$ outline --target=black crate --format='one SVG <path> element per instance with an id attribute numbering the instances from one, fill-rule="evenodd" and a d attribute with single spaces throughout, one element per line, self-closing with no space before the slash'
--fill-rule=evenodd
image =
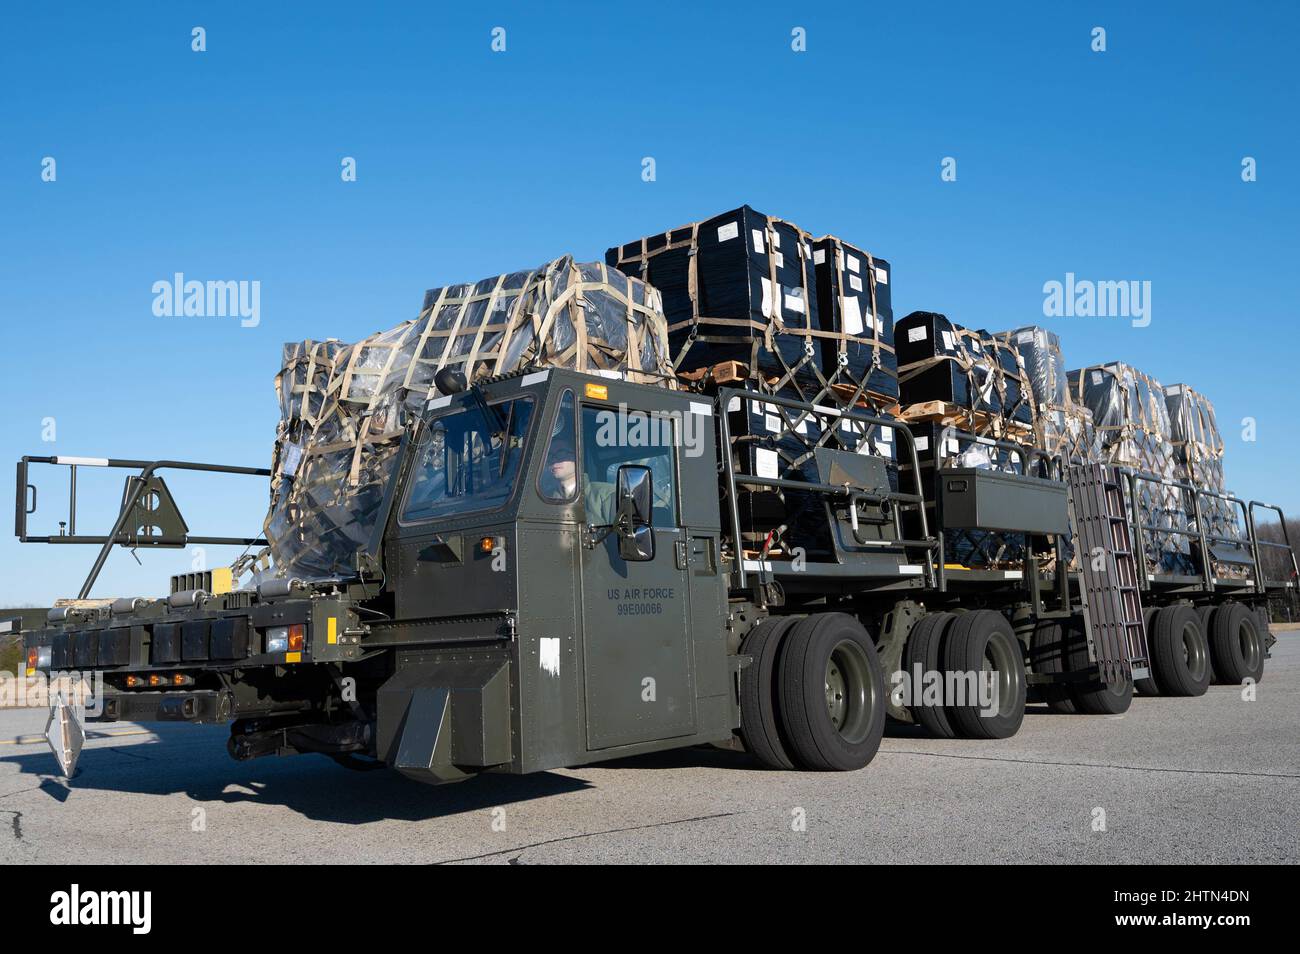
<path id="1" fill-rule="evenodd" d="M 789 222 L 769 217 L 748 206 L 606 250 L 606 263 L 655 286 L 662 296 L 673 358 L 681 371 L 709 367 L 725 360 L 738 360 L 768 375 L 783 375 L 790 369 L 800 381 L 814 382 L 820 362 L 818 338 L 808 332 L 820 330 L 811 235 Z M 765 333 L 774 331 L 772 352 L 765 345 Z"/>
<path id="2" fill-rule="evenodd" d="M 213 621 L 211 629 L 211 656 L 215 659 L 243 659 L 248 655 L 249 645 L 249 620 L 241 616 L 223 618 Z"/>
<path id="3" fill-rule="evenodd" d="M 965 328 L 936 313 L 913 312 L 898 322 L 895 330 L 899 364 L 900 402 L 904 406 L 934 401 L 941 401 L 1028 425 L 1033 423 L 1032 392 L 1020 367 L 1014 345 L 999 340 L 985 331 Z"/>
<path id="4" fill-rule="evenodd" d="M 874 395 L 896 399 L 899 395 L 889 263 L 846 243 L 834 236 L 825 236 L 812 244 L 817 283 L 818 315 L 823 328 L 846 337 L 841 338 L 825 337 L 820 338 L 823 371 L 829 380 L 836 375 L 839 380 L 856 385 L 865 382 L 866 389 Z"/>
<path id="5" fill-rule="evenodd" d="M 175 663 L 180 660 L 181 641 L 180 636 L 180 624 L 172 623 L 159 623 L 152 626 L 151 641 L 151 657 L 150 662 L 154 665 L 163 665 Z"/>
<path id="6" fill-rule="evenodd" d="M 190 620 L 181 624 L 181 636 L 182 660 L 187 661 L 201 661 L 209 658 L 209 647 L 211 628 L 211 623 L 207 620 Z"/>

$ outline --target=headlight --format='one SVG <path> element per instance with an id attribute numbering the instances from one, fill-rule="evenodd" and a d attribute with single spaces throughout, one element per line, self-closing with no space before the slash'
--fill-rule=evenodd
<path id="1" fill-rule="evenodd" d="M 282 653 L 288 651 L 289 627 L 285 626 L 267 628 L 266 635 L 265 653 Z"/>
<path id="2" fill-rule="evenodd" d="M 286 626 L 271 627 L 266 630 L 266 637 L 265 652 L 269 654 L 274 653 L 299 652 L 303 650 L 305 641 L 305 626 L 301 624 L 293 624 Z"/>

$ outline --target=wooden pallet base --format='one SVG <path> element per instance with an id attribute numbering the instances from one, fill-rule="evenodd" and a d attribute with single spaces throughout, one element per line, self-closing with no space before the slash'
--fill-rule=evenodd
<path id="1" fill-rule="evenodd" d="M 1032 443 L 1034 438 L 1033 425 L 1017 421 L 1007 421 L 988 412 L 974 411 L 945 401 L 929 401 L 895 408 L 893 414 L 908 423 L 933 423 L 949 426 L 972 432 L 979 436 L 988 436 L 1020 443 Z"/>

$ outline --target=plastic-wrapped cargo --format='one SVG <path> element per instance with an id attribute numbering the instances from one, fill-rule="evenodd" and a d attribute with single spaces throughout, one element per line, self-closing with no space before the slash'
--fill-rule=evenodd
<path id="1" fill-rule="evenodd" d="M 482 378 L 535 367 L 557 367 L 618 374 L 636 383 L 673 385 L 666 324 L 657 290 L 600 263 L 579 264 L 567 256 L 533 269 L 430 290 L 418 317 L 352 344 L 307 341 L 285 346 L 283 369 L 275 380 L 281 408 L 273 466 L 271 508 L 265 526 L 274 576 L 318 580 L 351 575 L 358 551 L 370 541 L 404 427 L 425 405 L 435 373 L 446 366 L 462 370 L 471 384 Z"/>
<path id="2" fill-rule="evenodd" d="M 1218 428 L 1213 406 L 1207 398 L 1187 385 L 1177 384 L 1165 388 L 1166 405 L 1169 415 L 1175 462 L 1175 473 L 1178 480 L 1214 494 L 1227 494 L 1223 463 L 1224 443 Z M 1200 509 L 1209 534 L 1230 540 L 1244 540 L 1239 507 L 1217 497 L 1201 496 Z M 1214 569 L 1215 577 L 1244 577 L 1247 571 L 1245 562 L 1234 564 L 1217 561 Z M 1240 559 L 1245 560 L 1245 548 L 1227 545 Z M 1188 514 L 1194 518 L 1195 510 L 1189 507 Z"/>
<path id="3" fill-rule="evenodd" d="M 994 335 L 996 339 L 1015 348 L 1021 357 L 1035 407 L 1035 446 L 1065 463 L 1086 463 L 1097 459 L 1099 452 L 1091 412 L 1072 398 L 1069 389 L 1066 368 L 1059 338 L 1055 333 L 1038 326 L 1027 326 Z"/>
<path id="4" fill-rule="evenodd" d="M 819 316 L 823 326 L 836 333 L 835 337 L 821 336 L 822 367 L 827 378 L 847 387 L 851 391 L 861 391 L 870 406 L 877 408 L 896 402 L 899 396 L 892 305 L 890 263 L 828 234 L 814 241 L 813 248 Z"/>
<path id="5" fill-rule="evenodd" d="M 1034 418 L 1032 390 L 1017 349 L 1005 340 L 999 340 L 985 331 L 966 328 L 937 313 L 913 312 L 898 322 L 895 331 L 899 368 L 900 403 L 905 407 L 936 401 L 951 404 L 981 416 L 968 422 L 970 430 L 981 433 L 989 421 L 1009 422 L 1022 426 L 1032 425 Z"/>
<path id="6" fill-rule="evenodd" d="M 1164 388 L 1159 382 L 1126 364 L 1112 363 L 1070 371 L 1067 375 L 1072 396 L 1092 412 L 1103 461 L 1145 473 L 1165 481 L 1178 481 Z M 1144 523 L 1159 529 L 1145 532 L 1147 567 L 1156 574 L 1191 575 L 1197 572 L 1191 558 L 1190 538 L 1182 531 L 1190 529 L 1182 494 L 1177 488 L 1142 479 L 1138 483 L 1139 504 Z"/>
<path id="7" fill-rule="evenodd" d="M 824 330 L 819 319 L 812 236 L 794 224 L 744 207 L 606 250 L 606 264 L 647 281 L 662 293 L 674 364 L 679 371 L 693 371 L 733 359 L 745 363 L 752 377 L 775 380 L 777 389 L 784 390 L 794 381 L 816 393 L 821 375 L 821 340 Z"/>

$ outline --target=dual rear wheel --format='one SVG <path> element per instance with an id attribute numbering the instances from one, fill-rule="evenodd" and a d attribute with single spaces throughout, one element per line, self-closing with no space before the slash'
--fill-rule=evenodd
<path id="1" fill-rule="evenodd" d="M 989 610 L 977 610 L 958 614 L 942 612 L 927 615 L 913 627 L 904 654 L 907 675 L 911 681 L 911 711 L 915 720 L 936 736 L 993 739 L 1015 736 L 1023 720 L 1027 693 L 1027 682 L 1022 649 L 1008 621 L 999 613 Z M 919 671 L 924 680 L 934 680 L 934 688 L 916 684 L 915 674 Z"/>
<path id="2" fill-rule="evenodd" d="M 885 684 L 877 650 L 862 624 L 847 614 L 825 613 L 807 617 L 770 618 L 757 625 L 742 643 L 741 652 L 752 657 L 752 663 L 741 671 L 741 737 L 747 749 L 768 768 L 844 771 L 859 769 L 870 763 L 879 747 L 885 723 Z"/>

